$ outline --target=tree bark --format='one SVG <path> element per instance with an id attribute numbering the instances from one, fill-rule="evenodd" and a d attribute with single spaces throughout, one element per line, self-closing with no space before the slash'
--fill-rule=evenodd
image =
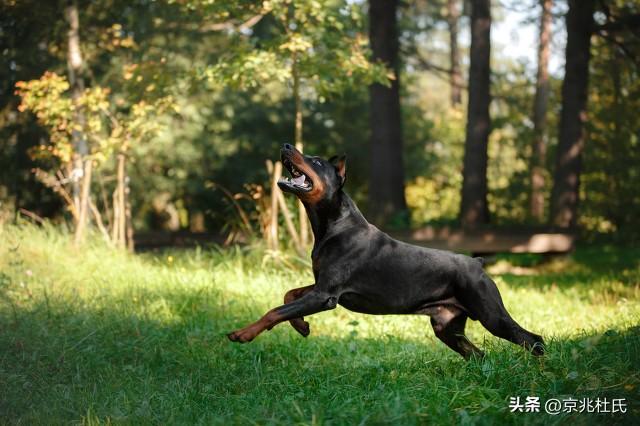
<path id="1" fill-rule="evenodd" d="M 114 220 L 115 232 L 116 237 L 115 240 L 116 247 L 123 249 L 126 247 L 126 224 L 127 220 L 126 213 L 125 172 L 125 167 L 126 157 L 124 153 L 120 152 L 117 155 L 116 191 L 117 207 L 114 204 L 114 211 L 117 209 L 118 213 L 117 220 Z"/>
<path id="2" fill-rule="evenodd" d="M 126 247 L 129 252 L 133 253 L 135 249 L 134 236 L 134 231 L 132 217 L 132 212 L 130 198 L 130 189 L 128 176 L 125 168 L 125 209 Z"/>
<path id="3" fill-rule="evenodd" d="M 92 174 L 92 162 L 91 159 L 84 161 L 84 165 L 80 198 L 80 206 L 78 222 L 76 226 L 74 238 L 74 242 L 79 245 L 84 241 L 84 233 L 89 214 L 90 190 Z"/>
<path id="4" fill-rule="evenodd" d="M 91 161 L 88 157 L 89 151 L 87 142 L 84 133 L 75 127 L 72 131 L 73 155 L 73 169 L 72 173 L 73 197 L 76 209 L 79 213 L 75 229 L 75 240 L 78 244 L 83 241 L 86 222 L 89 218 L 89 200 L 91 180 Z M 84 82 L 82 75 L 84 64 L 80 46 L 78 6 L 76 1 L 70 1 L 65 9 L 65 16 L 68 26 L 67 39 L 68 43 L 67 58 L 68 72 L 74 106 L 74 121 L 80 128 L 84 128 L 85 118 L 82 108 L 77 104 L 84 90 Z M 89 175 L 85 176 L 88 171 Z"/>
<path id="5" fill-rule="evenodd" d="M 406 204 L 404 192 L 403 145 L 399 91 L 399 66 L 398 62 L 399 46 L 396 19 L 398 0 L 369 0 L 369 32 L 371 48 L 373 53 L 373 60 L 382 62 L 393 71 L 395 77 L 391 82 L 391 88 L 377 83 L 369 87 L 370 99 L 370 119 L 371 133 L 369 195 L 369 206 L 370 220 L 379 225 L 384 225 L 395 216 L 406 213 Z"/>
<path id="6" fill-rule="evenodd" d="M 80 47 L 79 36 L 79 22 L 78 11 L 76 2 L 69 2 L 65 10 L 65 16 L 68 25 L 67 40 L 67 63 L 69 82 L 71 87 L 72 97 L 75 104 L 81 96 L 84 89 L 84 83 L 82 75 L 83 60 Z M 72 131 L 72 141 L 74 150 L 72 162 L 73 162 L 72 173 L 72 192 L 76 210 L 80 211 L 80 176 L 79 171 L 83 171 L 82 157 L 87 154 L 86 143 L 81 132 L 74 128 Z M 77 106 L 74 117 L 78 121 L 82 121 L 81 112 Z"/>
<path id="7" fill-rule="evenodd" d="M 300 79 L 297 56 L 294 51 L 292 64 L 293 86 L 293 94 L 295 105 L 295 148 L 303 154 L 303 126 L 302 103 L 300 92 Z M 301 201 L 298 201 L 298 215 L 300 227 L 300 245 L 304 248 L 306 248 L 309 242 L 309 228 L 308 217 L 305 208 Z"/>
<path id="8" fill-rule="evenodd" d="M 488 139 L 491 125 L 489 112 L 490 98 L 490 29 L 491 25 L 490 0 L 471 0 L 471 36 L 469 84 L 468 117 L 467 121 L 463 173 L 463 180 L 460 215 L 461 222 L 464 227 L 472 228 L 480 224 L 489 223 L 489 214 L 487 200 L 487 183 Z"/>
<path id="9" fill-rule="evenodd" d="M 544 221 L 544 200 L 546 143 L 545 139 L 546 127 L 546 117 L 549 92 L 548 65 L 549 60 L 551 27 L 552 18 L 551 11 L 553 0 L 539 0 L 542 8 L 540 26 L 538 56 L 538 63 L 535 98 L 533 111 L 534 137 L 532 148 L 531 165 L 531 183 L 530 206 L 530 214 L 533 219 L 539 222 Z"/>
<path id="10" fill-rule="evenodd" d="M 451 105 L 455 107 L 461 104 L 462 82 L 462 76 L 460 66 L 460 55 L 458 45 L 458 23 L 460 16 L 458 5 L 458 0 L 447 0 L 447 23 L 449 28 L 450 44 L 450 99 Z"/>
<path id="11" fill-rule="evenodd" d="M 274 165 L 271 186 L 271 199 L 270 197 L 271 205 L 270 213 L 269 234 L 268 245 L 271 250 L 276 251 L 278 250 L 279 243 L 278 230 L 278 205 L 276 193 L 280 190 L 278 187 L 277 183 L 281 176 L 282 172 L 282 164 L 278 160 Z"/>
<path id="12" fill-rule="evenodd" d="M 576 225 L 577 219 L 582 154 L 584 143 L 584 131 L 583 127 L 586 120 L 586 110 L 588 90 L 590 50 L 590 42 L 593 26 L 594 0 L 569 0 L 569 10 L 566 16 L 567 37 L 565 73 L 562 89 L 562 109 L 559 130 L 559 137 L 554 176 L 554 183 L 551 200 L 551 211 L 550 220 L 552 224 L 564 228 L 569 228 Z"/>

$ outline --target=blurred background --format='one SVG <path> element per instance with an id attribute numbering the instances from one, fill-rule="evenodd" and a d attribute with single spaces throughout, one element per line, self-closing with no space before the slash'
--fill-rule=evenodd
<path id="1" fill-rule="evenodd" d="M 640 144 L 640 1 L 611 0 L 93 0 L 0 0 L 0 424 L 442 424 L 444 419 L 457 424 L 640 424 Z M 313 239 L 303 207 L 276 186 L 283 172 L 278 151 L 285 142 L 320 157 L 347 154 L 346 190 L 371 221 L 397 238 L 426 246 L 483 255 L 509 312 L 523 327 L 544 336 L 548 354 L 541 361 L 487 332 L 478 322 L 468 322 L 466 333 L 488 356 L 466 362 L 436 338 L 424 316 L 364 315 L 341 309 L 308 317 L 313 334 L 304 340 L 286 323 L 246 345 L 231 344 L 225 334 L 253 321 L 281 302 L 291 289 L 315 282 L 309 253 Z M 514 401 L 540 400 L 539 413 L 513 412 Z M 563 412 L 544 413 L 545 402 L 563 399 Z"/>
<path id="2" fill-rule="evenodd" d="M 311 240 L 293 199 L 271 196 L 274 179 L 279 176 L 279 147 L 287 141 L 315 155 L 348 154 L 347 190 L 371 221 L 389 230 L 421 229 L 426 226 L 468 229 L 527 229 L 533 232 L 566 232 L 586 240 L 634 242 L 639 239 L 640 105 L 640 5 L 637 1 L 605 0 L 475 1 L 441 0 L 428 1 L 286 0 L 263 1 L 149 0 L 52 1 L 4 0 L 0 12 L 0 221 L 11 222 L 21 218 L 65 224 L 81 241 L 88 229 L 116 246 L 133 248 L 134 242 L 151 244 L 167 233 L 181 232 L 219 241 L 260 237 L 300 245 Z"/>

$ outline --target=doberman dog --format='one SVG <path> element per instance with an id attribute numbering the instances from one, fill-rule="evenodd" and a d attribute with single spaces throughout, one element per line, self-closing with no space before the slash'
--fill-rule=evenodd
<path id="1" fill-rule="evenodd" d="M 542 337 L 524 329 L 514 321 L 505 308 L 496 285 L 483 270 L 483 259 L 432 249 L 420 247 L 395 240 L 367 222 L 352 200 L 343 190 L 346 177 L 346 158 L 335 156 L 328 160 L 302 154 L 290 144 L 284 144 L 281 150 L 281 161 L 293 178 L 282 178 L 277 184 L 283 191 L 295 194 L 302 202 L 310 220 L 315 242 L 311 255 L 315 284 L 288 291 L 284 297 L 285 304 L 269 311 L 260 320 L 228 335 L 229 340 L 242 343 L 251 341 L 259 334 L 286 320 L 304 337 L 310 334 L 309 324 L 302 317 L 319 312 L 334 309 L 338 304 L 352 311 L 370 314 L 421 314 L 428 315 L 436 335 L 441 341 L 467 359 L 473 356 L 482 356 L 483 352 L 467 339 L 464 333 L 467 318 L 480 321 L 483 326 L 494 335 L 524 347 L 536 355 L 544 355 L 544 343 Z"/>

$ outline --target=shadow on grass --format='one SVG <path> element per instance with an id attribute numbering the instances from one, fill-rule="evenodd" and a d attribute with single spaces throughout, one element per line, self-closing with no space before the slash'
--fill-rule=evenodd
<path id="1" fill-rule="evenodd" d="M 488 268 L 495 278 L 502 280 L 512 288 L 531 289 L 547 292 L 571 292 L 582 299 L 611 304 L 616 304 L 622 300 L 638 300 L 640 296 L 640 250 L 636 248 L 605 246 L 581 247 L 572 254 L 542 262 L 542 257 L 538 255 L 502 255 L 497 258 L 500 263 Z"/>
<path id="2" fill-rule="evenodd" d="M 223 334 L 255 318 L 251 312 L 236 310 L 221 295 L 157 290 L 126 295 L 101 307 L 48 297 L 28 308 L 3 309 L 0 318 L 0 414 L 2 422 L 32 424 L 112 422 L 177 424 L 316 423 L 384 423 L 403 424 L 446 423 L 480 424 L 563 423 L 575 418 L 580 423 L 630 423 L 639 417 L 637 393 L 639 384 L 640 331 L 636 328 L 549 342 L 549 355 L 540 361 L 511 344 L 489 344 L 487 358 L 467 363 L 429 336 L 419 342 L 387 335 L 372 339 L 359 338 L 356 334 L 339 338 L 313 335 L 304 340 L 285 323 L 247 345 L 231 344 Z M 563 396 L 625 398 L 632 403 L 627 414 L 551 416 L 540 413 L 509 413 L 508 402 L 511 396 L 540 396 L 542 400 Z"/>
<path id="3" fill-rule="evenodd" d="M 570 265 L 573 269 L 587 273 L 598 275 L 609 274 L 627 270 L 637 270 L 640 266 L 640 248 L 627 246 L 598 245 L 594 246 L 583 246 L 579 247 L 574 251 L 565 255 L 553 255 L 547 256 L 539 254 L 501 254 L 496 256 L 495 260 L 508 262 L 511 266 L 528 268 L 537 267 L 544 267 L 555 262 L 566 265 Z"/>

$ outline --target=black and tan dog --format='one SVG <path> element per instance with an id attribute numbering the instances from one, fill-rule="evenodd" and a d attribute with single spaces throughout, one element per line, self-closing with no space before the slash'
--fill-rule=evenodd
<path id="1" fill-rule="evenodd" d="M 334 157 L 327 161 L 317 157 L 303 155 L 288 143 L 281 150 L 281 160 L 292 176 L 291 180 L 284 177 L 278 184 L 283 191 L 295 194 L 304 204 L 310 220 L 315 239 L 312 257 L 315 284 L 291 290 L 284 297 L 285 304 L 269 311 L 258 321 L 228 335 L 229 339 L 236 342 L 249 342 L 262 332 L 286 320 L 301 334 L 306 337 L 310 331 L 304 316 L 335 308 L 339 304 L 353 311 L 370 314 L 429 314 L 436 336 L 452 349 L 466 358 L 484 354 L 465 337 L 464 330 L 467 318 L 478 320 L 492 334 L 523 346 L 539 356 L 544 353 L 543 338 L 524 329 L 513 320 L 505 308 L 497 287 L 483 270 L 482 260 L 449 252 L 419 247 L 397 241 L 368 223 L 349 196 L 342 189 L 346 178 L 345 157 Z"/>

